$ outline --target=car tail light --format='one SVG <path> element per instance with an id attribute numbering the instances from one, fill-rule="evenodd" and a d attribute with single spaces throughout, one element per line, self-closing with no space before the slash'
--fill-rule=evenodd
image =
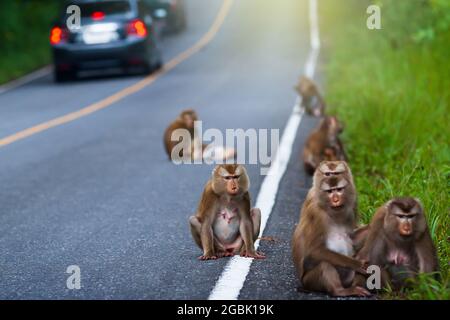
<path id="1" fill-rule="evenodd" d="M 97 12 L 93 12 L 91 16 L 91 19 L 95 21 L 103 20 L 105 17 L 105 13 L 100 11 L 95 11 Z"/>
<path id="2" fill-rule="evenodd" d="M 140 37 L 145 37 L 148 33 L 147 27 L 143 21 L 139 19 L 136 19 L 129 23 L 128 27 L 127 28 L 127 34 L 130 35 Z"/>
<path id="3" fill-rule="evenodd" d="M 61 42 L 65 42 L 67 39 L 67 31 L 59 27 L 53 27 L 50 34 L 50 43 L 53 45 L 60 44 Z"/>

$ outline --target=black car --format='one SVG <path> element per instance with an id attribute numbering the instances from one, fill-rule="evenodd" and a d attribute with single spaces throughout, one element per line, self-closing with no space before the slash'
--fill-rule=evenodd
<path id="1" fill-rule="evenodd" d="M 153 15 L 152 8 L 142 0 L 74 0 L 66 3 L 60 21 L 55 24 L 51 31 L 50 40 L 53 49 L 55 81 L 63 81 L 76 77 L 78 71 L 85 70 L 112 68 L 126 71 L 140 69 L 147 73 L 162 67 L 162 55 L 159 45 L 159 34 L 157 20 Z M 68 25 L 70 14 L 65 13 L 69 5 L 77 5 L 80 9 L 81 17 L 79 29 Z"/>
<path id="2" fill-rule="evenodd" d="M 187 25 L 187 21 L 184 0 L 142 0 L 145 2 L 151 7 L 159 18 L 165 18 L 165 24 L 164 31 L 173 32 L 179 32 L 185 29 Z"/>

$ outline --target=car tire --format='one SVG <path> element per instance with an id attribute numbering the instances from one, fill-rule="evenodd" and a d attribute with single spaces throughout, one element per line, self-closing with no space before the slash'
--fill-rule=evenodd
<path id="1" fill-rule="evenodd" d="M 54 71 L 54 81 L 57 83 L 62 83 L 70 81 L 75 79 L 75 72 L 70 72 Z"/>
<path id="2" fill-rule="evenodd" d="M 153 69 L 154 71 L 158 71 L 158 70 L 162 69 L 163 65 L 164 65 L 163 61 L 161 57 L 159 57 L 158 61 L 153 65 Z"/>

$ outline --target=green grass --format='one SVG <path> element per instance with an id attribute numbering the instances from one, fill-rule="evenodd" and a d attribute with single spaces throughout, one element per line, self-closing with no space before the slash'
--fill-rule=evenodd
<path id="1" fill-rule="evenodd" d="M 0 84 L 19 77 L 51 62 L 51 53 L 48 39 L 52 22 L 56 18 L 61 2 L 57 0 L 15 0 L 13 1 L 0 1 Z"/>
<path id="2" fill-rule="evenodd" d="M 442 280 L 438 283 L 428 276 L 419 277 L 411 290 L 399 293 L 386 292 L 385 298 L 424 299 L 450 299 L 449 261 L 450 247 L 450 124 L 450 65 L 449 61 L 450 43 L 450 2 L 441 0 L 433 1 L 419 0 L 401 1 L 391 0 L 377 1 L 382 7 L 382 30 L 367 30 L 366 25 L 366 8 L 372 2 L 353 0 L 340 1 L 320 0 L 321 31 L 324 43 L 324 72 L 326 77 L 325 92 L 330 112 L 338 115 L 346 125 L 344 139 L 359 194 L 359 206 L 362 223 L 368 223 L 377 207 L 396 196 L 412 196 L 420 198 L 426 210 L 427 220 L 439 254 Z"/>

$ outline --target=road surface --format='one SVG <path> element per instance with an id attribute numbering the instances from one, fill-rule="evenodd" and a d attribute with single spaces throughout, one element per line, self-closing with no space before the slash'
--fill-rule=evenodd
<path id="1" fill-rule="evenodd" d="M 235 1 L 220 30 L 207 46 L 150 85 L 102 110 L 81 118 L 0 147 L 0 299 L 207 299 L 228 259 L 204 262 L 196 260 L 201 253 L 190 237 L 187 219 L 195 210 L 204 185 L 213 167 L 206 165 L 176 166 L 167 160 L 162 143 L 162 134 L 166 126 L 183 108 L 195 107 L 207 128 L 271 128 L 283 130 L 291 113 L 296 97 L 293 87 L 304 66 L 310 49 L 307 1 L 289 0 L 278 1 L 260 0 Z M 290 255 L 290 241 L 302 201 L 310 184 L 299 162 L 299 155 L 305 137 L 318 120 L 303 116 L 286 173 L 281 182 L 275 205 L 264 234 L 275 238 L 275 242 L 262 242 L 260 249 L 269 257 L 263 261 L 254 261 L 239 299 L 305 299 L 325 296 L 299 294 Z M 89 79 L 58 85 L 48 75 L 0 95 L 0 139 L 25 129 L 88 106 L 138 82 L 142 77 L 136 76 Z M 222 4 L 220 0 L 187 0 L 189 26 L 185 32 L 166 38 L 162 44 L 166 62 L 191 46 L 206 33 L 213 23 Z M 81 269 L 81 290 L 69 290 L 66 286 L 68 265 L 78 265 Z M 265 177 L 260 175 L 260 165 L 248 165 L 253 202 Z"/>

